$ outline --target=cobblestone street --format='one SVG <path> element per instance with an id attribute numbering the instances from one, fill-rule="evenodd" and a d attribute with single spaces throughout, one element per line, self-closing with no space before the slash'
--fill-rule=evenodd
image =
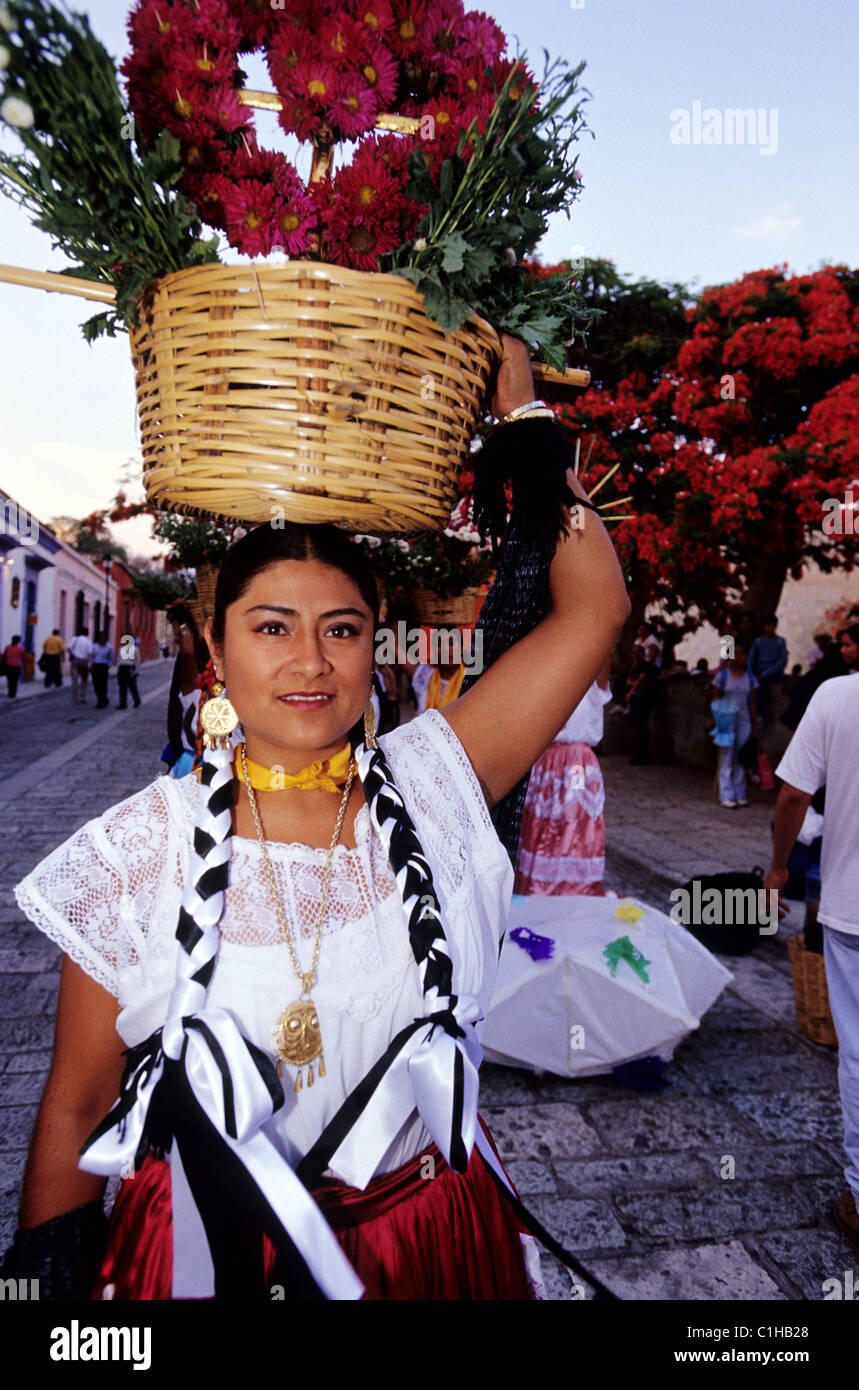
<path id="1" fill-rule="evenodd" d="M 764 939 L 751 956 L 724 959 L 735 978 L 694 1035 L 678 1047 L 666 1091 L 647 1095 L 627 1090 L 611 1076 L 569 1082 L 486 1065 L 481 1106 L 520 1193 L 549 1229 L 624 1299 L 820 1300 L 823 1281 L 856 1268 L 859 1254 L 838 1232 L 829 1210 L 843 1183 L 835 1056 L 797 1036 L 785 941 L 802 920 L 796 907 L 776 938 Z M 3 834 L 0 857 L 0 1246 L 12 1238 L 23 1162 L 50 1055 L 60 955 L 17 911 L 11 887 L 42 857 L 88 819 L 140 788 L 160 771 L 170 665 L 152 662 L 141 671 L 142 708 L 124 712 L 72 706 L 69 687 L 18 703 L 0 701 L 0 732 L 11 768 L 0 794 Z M 696 873 L 767 865 L 773 797 L 758 797 L 746 811 L 723 811 L 713 797 L 710 778 L 678 768 L 631 768 L 620 758 L 606 758 L 609 889 L 634 894 L 667 911 L 669 890 Z M 570 1277 L 549 1259 L 543 1259 L 552 1298 L 570 1298 Z M 733 1159 L 734 1177 L 722 1177 L 726 1156 Z"/>

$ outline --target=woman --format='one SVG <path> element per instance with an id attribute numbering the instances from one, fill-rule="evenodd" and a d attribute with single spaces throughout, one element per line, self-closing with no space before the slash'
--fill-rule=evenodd
<path id="1" fill-rule="evenodd" d="M 629 610 L 620 570 L 603 526 L 595 516 L 560 540 L 550 571 L 551 610 L 541 623 L 494 662 L 473 689 L 442 712 L 431 711 L 364 749 L 358 776 L 353 756 L 370 691 L 377 606 L 375 581 L 354 548 L 335 528 L 257 528 L 232 547 L 220 573 L 207 642 L 240 726 L 229 735 L 228 706 L 213 701 L 210 740 L 240 739 L 239 748 L 213 748 L 198 775 L 158 780 L 78 832 L 18 887 L 19 903 L 64 949 L 55 1050 L 25 1175 L 18 1235 L 5 1272 L 25 1269 L 34 1249 L 76 1244 L 78 1289 L 96 1264 L 95 1297 L 259 1296 L 287 1282 L 300 1296 L 438 1299 L 529 1297 L 520 1225 L 490 1172 L 498 1163 L 476 1124 L 476 1022 L 488 1006 L 513 875 L 487 814 L 539 757 L 585 693 L 613 646 Z M 499 418 L 534 397 L 527 348 L 508 337 L 492 404 Z M 100 1206 L 106 1174 L 134 1164 L 115 1204 L 107 1252 L 101 1257 Z M 132 1046 L 118 1108 L 91 1134 L 118 1092 L 124 1042 Z M 527 448 L 528 424 L 505 424 Z"/>
<path id="2" fill-rule="evenodd" d="M 3 659 L 7 680 L 7 689 L 9 698 L 15 698 L 17 694 L 17 689 L 21 673 L 24 654 L 24 648 L 20 641 L 20 635 L 16 634 L 5 648 L 3 652 Z"/>
<path id="3" fill-rule="evenodd" d="M 537 762 L 529 781 L 517 861 L 515 893 L 526 895 L 602 895 L 605 860 L 605 790 L 601 768 L 593 748 L 603 737 L 604 707 L 612 698 L 609 684 L 610 664 L 608 660 L 569 720 Z"/>
<path id="4" fill-rule="evenodd" d="M 741 751 L 751 737 L 758 738 L 759 730 L 756 702 L 757 680 L 747 668 L 747 648 L 737 640 L 734 647 L 734 655 L 716 675 L 711 690 L 715 697 L 728 701 L 736 712 L 731 743 L 721 747 L 719 769 L 719 793 L 721 806 L 728 809 L 748 807 L 746 792 L 746 770 L 741 758 Z"/>

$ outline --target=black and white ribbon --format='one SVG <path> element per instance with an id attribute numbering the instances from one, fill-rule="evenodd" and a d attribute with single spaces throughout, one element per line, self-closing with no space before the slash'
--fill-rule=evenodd
<path id="1" fill-rule="evenodd" d="M 277 1248 L 294 1295 L 303 1298 L 357 1299 L 364 1290 L 316 1203 L 264 1129 L 284 1099 L 272 1058 L 244 1038 L 231 1012 L 205 1003 L 220 944 L 219 922 L 223 909 L 231 851 L 233 786 L 232 750 L 206 751 L 200 776 L 208 794 L 205 810 L 194 830 L 192 870 L 179 913 L 176 979 L 164 1026 L 129 1053 L 119 1101 L 83 1147 L 80 1167 L 102 1175 L 129 1174 L 151 1148 L 170 1153 L 174 1233 L 173 1298 L 241 1296 L 260 1284 L 259 1231 L 265 1230 Z"/>
<path id="2" fill-rule="evenodd" d="M 388 854 L 404 906 L 412 948 L 421 979 L 426 1011 L 396 1035 L 384 1054 L 347 1099 L 298 1167 L 298 1174 L 311 1185 L 329 1166 L 353 1187 L 365 1188 L 390 1144 L 416 1107 L 424 1124 L 450 1167 L 464 1173 L 475 1143 L 484 1142 L 477 1118 L 478 1074 L 482 1053 L 474 1028 L 482 1017 L 477 997 L 453 992 L 453 967 L 441 921 L 441 911 L 431 871 L 410 816 L 381 749 L 360 746 L 355 754 L 373 824 Z"/>

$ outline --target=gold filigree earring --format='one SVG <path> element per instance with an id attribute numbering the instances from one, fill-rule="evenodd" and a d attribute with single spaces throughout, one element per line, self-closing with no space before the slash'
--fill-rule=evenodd
<path id="1" fill-rule="evenodd" d="M 368 700 L 364 713 L 364 731 L 365 745 L 367 748 L 374 749 L 378 748 L 375 731 L 375 712 L 371 700 Z"/>
<path id="2" fill-rule="evenodd" d="M 218 679 L 212 689 L 212 693 L 200 710 L 200 723 L 204 731 L 203 742 L 206 747 L 212 749 L 227 749 L 230 745 L 230 737 L 239 722 L 238 716 L 230 701 L 224 694 L 224 684 Z"/>

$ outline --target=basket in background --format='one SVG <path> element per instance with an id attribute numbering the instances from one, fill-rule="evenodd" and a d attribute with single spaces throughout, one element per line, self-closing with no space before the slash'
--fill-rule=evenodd
<path id="1" fill-rule="evenodd" d="M 807 949 L 802 932 L 789 936 L 787 943 L 793 986 L 798 1032 L 813 1042 L 830 1047 L 838 1047 L 838 1041 L 832 1018 L 827 987 L 824 958 L 822 954 Z"/>
<path id="2" fill-rule="evenodd" d="M 443 597 L 429 590 L 419 588 L 408 591 L 408 599 L 419 624 L 438 627 L 469 626 L 475 622 L 488 586 L 483 585 L 465 589 L 461 594 L 455 597 Z"/>

